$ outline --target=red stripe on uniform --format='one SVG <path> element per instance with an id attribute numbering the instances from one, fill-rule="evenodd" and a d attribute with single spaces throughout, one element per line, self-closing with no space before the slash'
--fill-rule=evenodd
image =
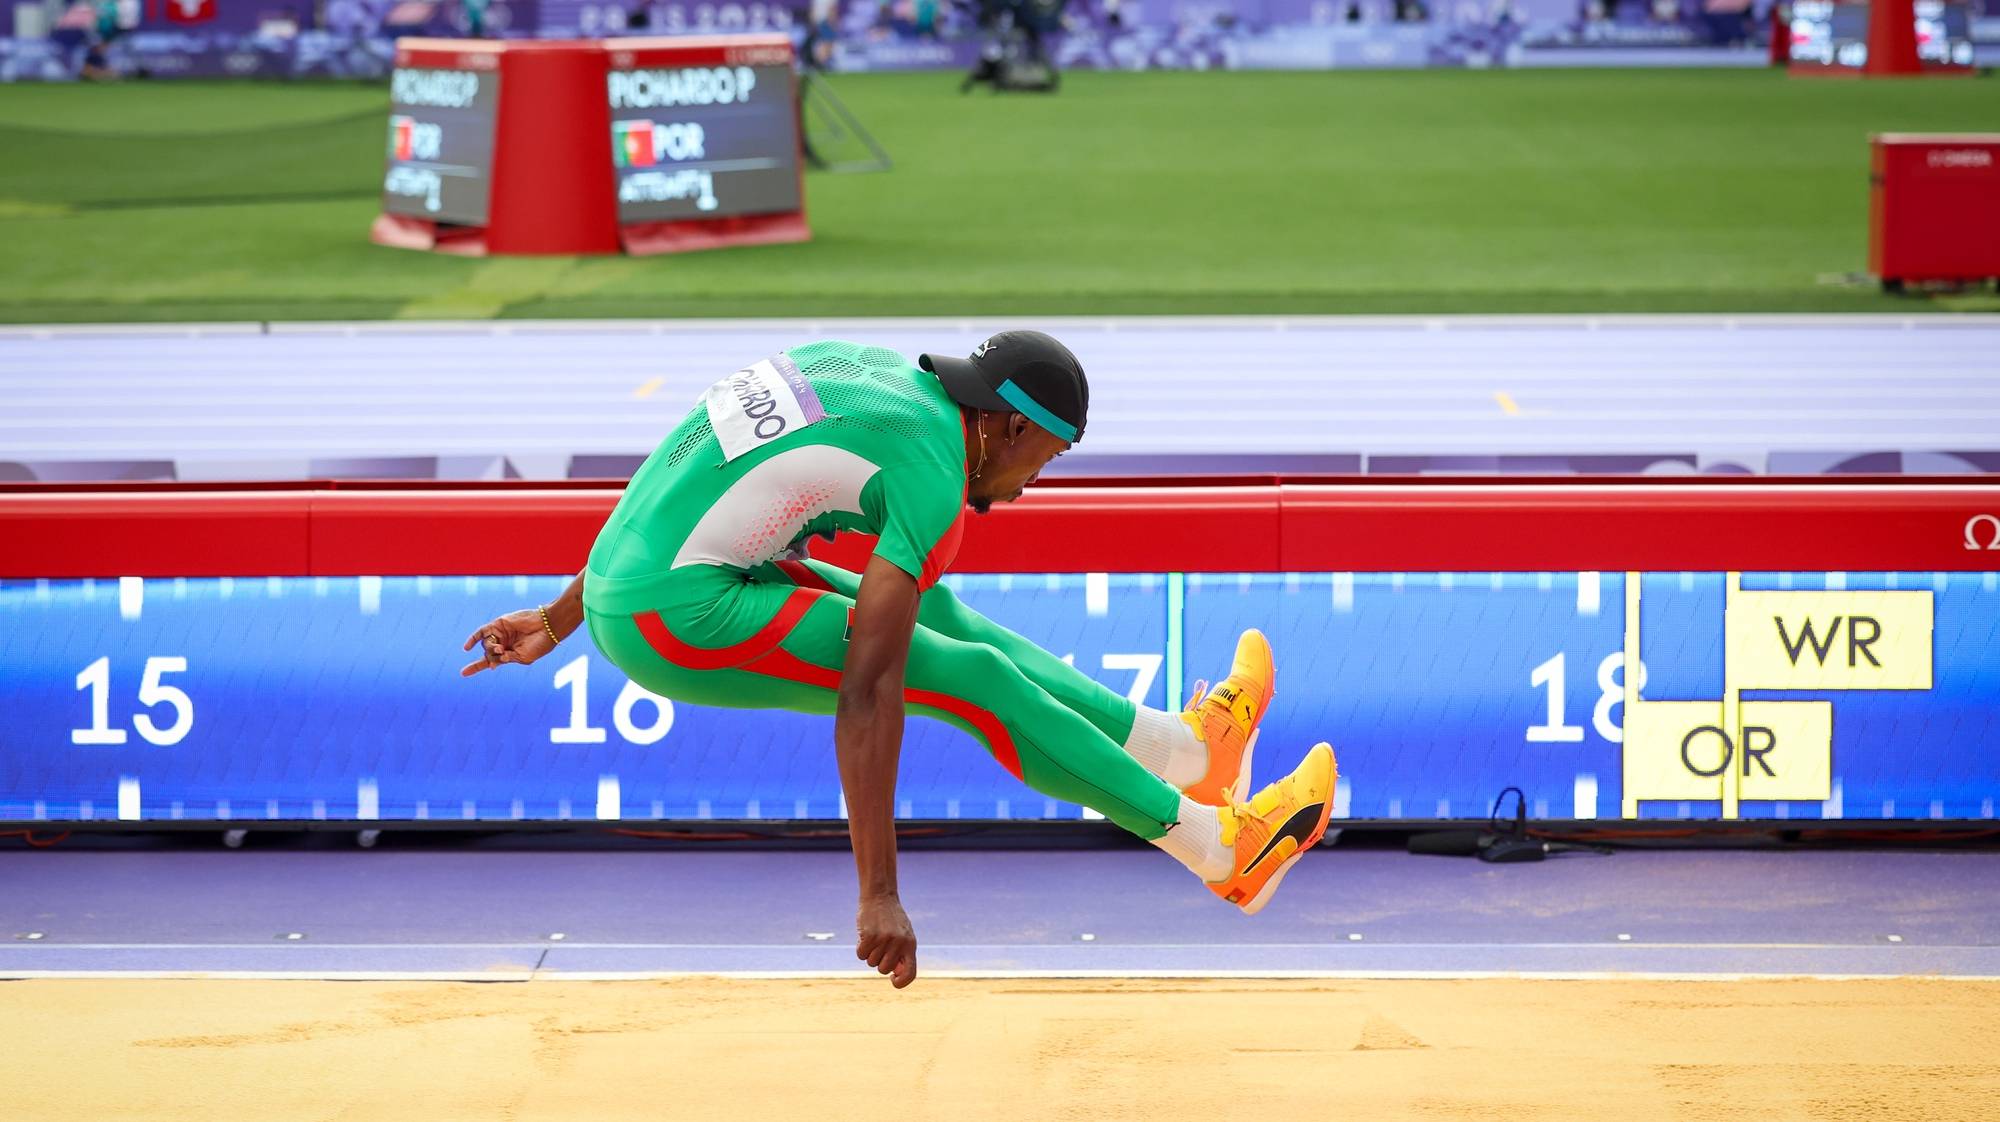
<path id="1" fill-rule="evenodd" d="M 842 681 L 841 672 L 802 660 L 778 645 L 823 592 L 803 587 L 792 590 L 778 613 L 752 637 L 724 649 L 696 648 L 674 637 L 657 611 L 634 614 L 633 618 L 643 637 L 659 656 L 677 666 L 697 670 L 737 669 L 814 686 L 838 692 Z M 1008 730 L 994 713 L 955 696 L 907 687 L 903 692 L 906 703 L 924 705 L 950 714 L 968 723 L 984 737 L 998 763 L 1017 779 L 1023 778 L 1018 751 Z"/>
<path id="2" fill-rule="evenodd" d="M 905 689 L 906 701 L 929 706 L 951 714 L 969 723 L 986 738 L 998 763 L 1017 779 L 1023 779 L 1017 748 L 1002 722 L 992 712 L 950 695 L 928 691 Z"/>
<path id="3" fill-rule="evenodd" d="M 814 686 L 837 692 L 842 682 L 842 672 L 802 660 L 780 647 L 770 651 L 742 667 L 746 671 Z"/>
<path id="4" fill-rule="evenodd" d="M 903 692 L 906 703 L 923 705 L 940 710 L 967 722 L 986 739 L 997 762 L 1018 780 L 1022 778 L 1018 750 L 1003 723 L 990 711 L 951 695 L 929 691 L 907 688 Z M 747 671 L 838 691 L 842 680 L 841 672 L 808 662 L 781 648 L 774 649 L 740 668 Z"/>
<path id="5" fill-rule="evenodd" d="M 806 613 L 822 592 L 818 589 L 796 588 L 790 593 L 778 612 L 766 625 L 748 639 L 724 648 L 705 648 L 692 646 L 672 635 L 657 611 L 635 613 L 633 619 L 642 635 L 657 654 L 671 663 L 688 669 L 711 670 L 739 667 L 776 647 Z"/>
<path id="6" fill-rule="evenodd" d="M 797 587 L 833 592 L 838 591 L 804 562 L 792 560 L 779 560 L 774 563 Z"/>
<path id="7" fill-rule="evenodd" d="M 962 543 L 969 492 L 970 471 L 962 491 L 958 512 L 953 522 L 939 538 L 922 561 L 918 578 L 919 592 L 925 592 L 936 584 L 956 558 Z M 970 411 L 962 411 L 961 420 L 965 445 L 968 450 L 972 447 L 973 438 L 972 415 Z"/>
<path id="8" fill-rule="evenodd" d="M 921 564 L 921 572 L 918 583 L 920 592 L 927 591 L 935 585 L 955 559 L 961 545 L 965 521 L 965 508 L 962 504 L 956 519 L 940 537 Z"/>

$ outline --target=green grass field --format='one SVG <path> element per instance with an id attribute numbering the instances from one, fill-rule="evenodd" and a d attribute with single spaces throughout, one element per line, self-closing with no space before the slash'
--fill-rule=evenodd
<path id="1" fill-rule="evenodd" d="M 1670 311 L 1886 311 L 1995 306 L 1995 298 L 1895 299 L 1833 279 L 1865 267 L 1868 133 L 1879 131 L 1959 131 L 2000 127 L 2000 86 L 1990 80 L 1808 81 L 1765 72 L 1433 72 L 1069 74 L 1058 97 L 957 95 L 952 73 L 837 77 L 834 87 L 896 157 L 892 173 L 808 177 L 812 243 L 670 257 L 460 259 L 379 248 L 365 240 L 382 178 L 385 86 L 166 83 L 76 87 L 0 85 L 0 320 L 18 322 L 195 319 L 773 315 Z"/>

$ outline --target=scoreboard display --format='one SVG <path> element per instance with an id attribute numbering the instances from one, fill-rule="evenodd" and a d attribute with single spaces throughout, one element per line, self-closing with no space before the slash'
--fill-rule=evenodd
<path id="1" fill-rule="evenodd" d="M 1223 674 L 1242 628 L 1264 628 L 1275 648 L 1283 687 L 1262 728 L 1256 782 L 1276 779 L 1317 739 L 1332 742 L 1343 764 L 1336 813 L 1348 819 L 1482 819 L 1502 787 L 1521 786 L 1537 819 L 1991 820 L 2000 780 L 2000 594 L 1991 572 L 1381 572 L 974 574 L 946 578 L 966 604 L 1024 635 L 1114 691 L 1154 708 L 1178 706 L 1192 679 Z M 834 819 L 842 810 L 830 719 L 786 712 L 702 709 L 654 695 L 626 678 L 580 633 L 538 664 L 459 678 L 464 634 L 494 615 L 555 597 L 567 576 L 0 580 L 0 666 L 9 718 L 0 729 L 0 821 Z M 1074 819 L 1090 815 L 1024 788 L 963 733 L 933 721 L 910 722 L 898 793 L 898 815 L 926 819 Z"/>
<path id="2" fill-rule="evenodd" d="M 475 43 L 459 54 L 453 67 L 400 64 L 392 73 L 383 205 L 384 213 L 459 225 L 479 226 L 488 220 L 501 80 L 497 54 L 478 50 Z"/>
<path id="3" fill-rule="evenodd" d="M 564 41 L 399 39 L 392 88 L 383 210 L 371 226 L 370 239 L 392 247 L 467 254 L 650 254 L 807 240 L 799 111 L 791 41 L 778 33 Z"/>
<path id="4" fill-rule="evenodd" d="M 1867 0 L 1794 0 L 1791 16 L 1791 68 L 1807 71 L 1858 71 L 1867 64 L 1870 10 Z M 1966 6 L 1961 0 L 1915 0 L 1914 13 L 1918 62 L 1927 70 L 1965 70 L 1972 67 L 1975 53 Z"/>
<path id="5" fill-rule="evenodd" d="M 619 223 L 708 219 L 799 211 L 802 201 L 794 81 L 789 47 L 782 45 L 684 46 L 667 39 L 630 41 L 612 49 L 607 84 L 611 119 L 610 154 L 616 176 Z"/>

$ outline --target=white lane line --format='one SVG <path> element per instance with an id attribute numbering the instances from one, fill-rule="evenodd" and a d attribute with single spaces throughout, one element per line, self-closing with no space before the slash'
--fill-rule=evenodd
<path id="1" fill-rule="evenodd" d="M 561 412 L 545 410 L 531 423 L 515 412 L 451 413 L 451 424 L 461 430 L 530 432 L 569 429 L 657 431 L 660 417 L 608 409 Z M 1846 422 L 1871 425 L 1899 421 L 1971 425 L 2000 419 L 2000 409 L 1904 409 L 1877 405 L 1866 408 L 1821 409 L 1801 408 L 1789 411 L 1790 424 Z M 1461 411 L 1400 408 L 1332 408 L 1304 405 L 1287 411 L 1285 419 L 1298 429 L 1324 425 L 1395 421 L 1422 425 L 1475 420 L 1477 415 Z M 203 432 L 245 430 L 262 433 L 278 429 L 335 430 L 323 416 L 282 412 L 254 416 L 206 415 L 198 423 Z M 1622 426 L 1659 424 L 1663 415 L 1659 410 L 1571 409 L 1547 426 L 1573 430 L 1595 425 Z M 92 420 L 93 432 L 179 432 L 190 427 L 189 418 L 143 415 L 100 415 Z M 365 416 L 344 420 L 337 431 L 374 430 L 433 430 L 440 424 L 437 416 L 423 414 Z M 1675 422 L 1741 422 L 1751 427 L 1773 424 L 1773 411 L 1733 408 L 1724 410 L 1677 410 L 1665 416 Z M 0 429 L 10 434 L 75 431 L 77 417 L 11 418 Z M 1203 422 L 1216 425 L 1271 424 L 1270 412 L 1241 410 L 1203 413 Z M 1121 424 L 1188 423 L 1185 412 L 1133 410 L 1120 415 Z M 297 435 L 278 441 L 250 442 L 253 447 L 281 447 L 298 439 Z M 1659 443 L 1668 434 L 1655 432 L 1642 434 Z M 1241 450 L 1240 435 L 1229 446 Z"/>
<path id="2" fill-rule="evenodd" d="M 923 977 L 939 980 L 1261 980 L 1284 981 L 1339 980 L 1509 980 L 1591 982 L 1732 982 L 1789 980 L 1816 981 L 1862 981 L 1919 978 L 1936 982 L 2000 983 L 2000 975 L 1950 975 L 1894 973 L 1577 971 L 1323 970 L 1128 970 L 1104 969 L 997 970 L 925 968 Z M 567 971 L 545 968 L 532 971 L 184 971 L 0 970 L 0 980 L 70 980 L 103 979 L 160 980 L 403 981 L 490 983 L 648 981 L 713 978 L 746 981 L 849 980 L 874 983 L 874 973 L 863 966 L 840 970 L 680 971 Z"/>
<path id="3" fill-rule="evenodd" d="M 135 414 L 166 411 L 183 416 L 209 416 L 222 409 L 235 416 L 286 416 L 295 410 L 346 411 L 363 390 L 379 390 L 401 408 L 450 414 L 466 404 L 466 390 L 479 390 L 488 401 L 547 410 L 574 405 L 580 385 L 544 392 L 549 374 L 524 374 L 512 382 L 489 373 L 465 378 L 469 385 L 458 393 L 439 390 L 449 378 L 435 378 L 413 391 L 407 378 L 380 378 L 342 372 L 319 379 L 348 392 L 318 392 L 319 387 L 294 384 L 287 390 L 250 399 L 208 391 L 219 383 L 215 375 L 198 378 L 149 378 L 142 383 L 92 377 L 93 394 L 36 393 L 32 401 L 14 407 L 13 418 L 54 415 L 63 410 L 104 410 L 106 395 L 116 391 L 117 408 Z M 1860 373 L 1848 383 L 1814 370 L 1787 376 L 1757 376 L 1748 395 L 1743 389 L 1751 374 L 1740 370 L 1713 379 L 1717 392 L 1732 392 L 1735 412 L 1749 408 L 1795 408 L 1799 394 L 1811 393 L 1823 403 L 1809 412 L 1891 400 L 1909 408 L 1914 401 L 1936 410 L 1971 404 L 1990 406 L 2000 399 L 2000 386 L 1974 376 L 1943 386 L 1897 386 L 1892 393 L 1880 386 L 1880 371 L 1865 383 Z M 1341 371 L 1343 406 L 1459 401 L 1466 396 L 1466 388 L 1407 388 L 1403 386 L 1356 386 L 1353 380 L 1407 378 L 1406 370 L 1367 372 Z M 1688 383 L 1669 386 L 1636 386 L 1612 396 L 1590 397 L 1590 409 L 1603 399 L 1626 405 L 1645 400 L 1679 400 L 1689 395 Z M 1184 390 L 1147 390 L 1150 405 L 1198 408 L 1214 398 L 1214 386 L 1191 384 Z M 1271 378 L 1263 383 L 1274 392 L 1298 387 L 1298 378 Z M 48 378 L 23 389 L 74 384 L 74 378 Z M 1656 418 L 1678 418 L 1683 413 L 1668 406 L 1653 411 Z M 1604 370 L 1577 370 L 1575 379 L 1604 378 Z M 373 416 L 353 412 L 351 421 L 365 425 Z M 618 410 L 606 406 L 589 411 L 619 417 Z M 687 376 L 688 390 L 696 390 L 697 376 Z M 1580 408 L 1579 402 L 1564 402 L 1564 408 Z M 1470 416 L 1469 410 L 1454 410 L 1454 416 Z M 1479 380 L 1468 371 L 1463 382 Z"/>
<path id="4" fill-rule="evenodd" d="M 619 336 L 825 332 L 861 327 L 873 330 L 950 331 L 975 334 L 987 327 L 1011 326 L 1003 320 L 955 317 L 860 317 L 774 318 L 747 319 L 599 320 L 272 321 L 268 322 L 223 321 L 166 325 L 117 323 L 83 324 L 31 324 L 0 326 L 0 338 L 35 339 L 102 336 L 198 338 L 213 336 L 322 336 L 475 335 L 492 336 L 614 334 Z M 1726 331 L 1839 327 L 1873 334 L 1930 333 L 2000 328 L 2000 315 L 1980 313 L 1916 317 L 1853 313 L 1631 314 L 1435 315 L 1160 316 L 1156 317 L 1084 316 L 1041 317 L 1037 322 L 1067 328 L 1091 328 L 1137 334 L 1161 334 L 1189 328 L 1229 327 L 1272 331 L 1390 329 L 1445 331 L 1487 328 L 1658 329 L 1711 328 Z"/>
<path id="5" fill-rule="evenodd" d="M 0 979 L 10 980 L 115 979 L 158 980 L 198 980 L 393 981 L 525 982 L 532 980 L 532 971 L 200 971 L 174 971 L 10 970 L 0 969 Z"/>
<path id="6" fill-rule="evenodd" d="M 187 436 L 131 441 L 115 438 L 29 442 L 13 436 L 0 424 L 0 439 L 18 460 L 78 458 L 87 455 L 153 459 L 298 455 L 300 440 L 231 439 Z M 484 430 L 469 434 L 442 427 L 424 436 L 426 455 L 570 454 L 577 451 L 577 433 L 524 427 L 508 431 Z M 1115 453 L 1183 457 L 1202 454 L 1243 455 L 1240 440 L 1227 436 L 1189 438 L 1176 448 L 1156 444 L 1136 432 L 1125 439 L 1107 431 L 1105 446 L 1084 456 Z M 1385 436 L 1337 451 L 1365 457 L 1444 454 L 1473 448 L 1474 439 L 1454 433 L 1435 432 L 1435 438 Z M 312 447 L 314 457 L 408 455 L 410 441 L 402 436 L 345 428 L 331 434 L 333 441 Z M 1917 429 L 1865 434 L 1872 446 L 1927 446 L 1954 442 L 1990 444 L 1991 426 L 1975 430 Z M 1598 453 L 1664 454 L 1662 446 L 1680 443 L 1678 434 L 1625 431 L 1592 438 Z M 592 426 L 593 450 L 642 459 L 662 431 L 658 426 L 635 426 L 623 437 L 605 433 L 602 426 Z M 1544 455 L 1560 434 L 1544 433 L 1515 439 L 1478 439 L 1477 454 L 1490 455 L 1530 452 Z M 1848 453 L 1859 437 L 1838 433 L 1793 433 L 1795 450 Z M 1276 434 L 1261 451 L 1273 455 L 1326 455 L 1328 450 L 1303 432 L 1294 436 Z M 1533 493 L 1529 486 L 1516 486 L 1509 489 Z"/>
<path id="7" fill-rule="evenodd" d="M 1869 941 L 1842 943 L 1806 942 L 1643 942 L 1634 947 L 1648 949 L 1740 951 L 1783 950 L 1868 950 L 1879 954 L 1895 952 L 1869 937 Z M 1465 942 L 1377 942 L 1376 950 L 1387 947 L 1423 950 L 1605 949 L 1611 945 L 1598 940 L 1590 941 L 1495 943 Z M 455 950 L 536 949 L 540 942 L 471 942 L 345 943 L 316 941 L 316 950 Z M 726 943 L 572 943 L 564 944 L 571 949 L 616 950 L 720 950 L 736 952 L 768 951 L 797 952 L 799 945 L 789 942 L 774 944 Z M 39 944 L 37 954 L 57 949 L 135 951 L 164 950 L 270 950 L 270 943 L 49 943 Z M 1265 950 L 1327 950 L 1326 942 L 1275 942 L 1220 945 L 1212 942 L 1174 943 L 1134 942 L 1115 944 L 1129 950 L 1212 950 L 1226 954 Z M 934 951 L 1021 951 L 1043 949 L 1072 949 L 1072 943 L 1067 941 L 1044 943 L 936 944 Z M 2000 948 L 1990 944 L 1903 944 L 1901 949 L 1995 952 Z"/>

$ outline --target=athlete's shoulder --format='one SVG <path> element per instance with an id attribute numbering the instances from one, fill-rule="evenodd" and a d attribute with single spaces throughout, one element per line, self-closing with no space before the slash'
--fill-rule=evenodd
<path id="1" fill-rule="evenodd" d="M 898 460 L 933 458 L 949 463 L 962 461 L 959 411 L 936 378 L 893 349 L 838 340 L 824 340 L 791 348 L 785 354 L 814 389 L 834 427 L 859 429 L 895 440 L 895 445 L 882 451 Z"/>
<path id="2" fill-rule="evenodd" d="M 826 339 L 805 343 L 788 349 L 785 354 L 807 374 L 853 375 L 877 370 L 906 368 L 915 369 L 915 365 L 905 356 L 890 348 L 838 339 Z"/>

